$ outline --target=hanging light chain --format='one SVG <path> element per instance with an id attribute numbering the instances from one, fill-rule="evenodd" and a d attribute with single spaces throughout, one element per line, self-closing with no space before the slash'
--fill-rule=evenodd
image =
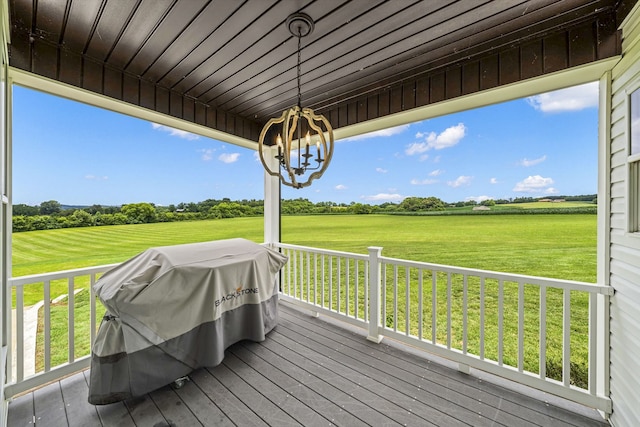
<path id="1" fill-rule="evenodd" d="M 266 172 L 272 176 L 279 176 L 281 183 L 296 188 L 302 188 L 310 185 L 313 180 L 321 177 L 331 160 L 334 140 L 332 127 L 328 120 L 322 115 L 317 115 L 309 108 L 302 109 L 301 62 L 302 37 L 308 36 L 313 30 L 314 24 L 312 19 L 304 13 L 299 13 L 288 16 L 286 24 L 291 34 L 298 38 L 297 49 L 296 77 L 297 91 L 297 105 L 284 111 L 280 117 L 270 119 L 262 129 L 259 139 L 259 155 Z M 278 155 L 274 156 L 278 163 L 278 167 L 272 170 L 271 165 L 265 159 L 265 148 L 274 144 L 265 144 L 265 139 L 273 126 L 278 126 L 280 131 L 275 141 Z M 315 155 L 310 152 L 312 141 L 315 145 Z M 305 139 L 302 138 L 302 131 L 306 131 Z"/>
<path id="2" fill-rule="evenodd" d="M 297 34 L 298 39 L 297 54 L 297 87 L 298 107 L 302 110 L 301 99 L 301 42 L 302 36 L 301 29 L 302 28 L 298 27 L 298 36 Z"/>

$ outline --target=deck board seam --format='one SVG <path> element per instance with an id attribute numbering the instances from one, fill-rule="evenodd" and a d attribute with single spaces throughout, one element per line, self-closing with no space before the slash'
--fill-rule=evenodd
<path id="1" fill-rule="evenodd" d="M 425 423 L 429 422 L 429 419 L 415 413 L 406 404 L 392 401 L 380 394 L 380 389 L 390 388 L 376 379 L 364 374 L 357 372 L 351 368 L 345 366 L 342 362 L 331 357 L 320 353 L 317 348 L 312 348 L 307 346 L 303 346 L 301 343 L 297 342 L 297 348 L 305 347 L 313 355 L 320 355 L 324 358 L 332 362 L 337 366 L 339 371 L 352 371 L 360 376 L 360 378 L 367 378 L 376 386 L 364 386 L 360 383 L 357 384 L 372 394 L 376 396 L 381 400 L 392 404 L 408 414 L 420 417 Z M 286 344 L 286 341 L 296 342 L 294 339 L 286 335 L 273 331 L 275 333 L 272 339 L 288 349 L 292 352 L 296 353 L 305 358 L 305 356 L 291 346 Z M 434 411 L 442 415 L 448 416 L 452 419 L 457 419 L 429 405 L 423 405 L 430 408 Z M 412 398 L 404 393 L 400 393 L 394 390 L 397 394 L 402 394 L 408 399 Z M 344 376 L 347 380 L 353 382 L 348 376 Z M 464 425 L 473 425 L 465 422 Z M 285 343 L 281 342 L 284 337 Z M 318 361 L 317 364 L 323 364 Z"/>
<path id="2" fill-rule="evenodd" d="M 450 388 L 454 393 L 461 393 L 471 398 L 474 398 L 468 394 L 474 390 L 478 393 L 487 393 L 500 400 L 506 400 L 516 407 L 523 407 L 545 419 L 549 422 L 565 423 L 580 427 L 586 424 L 599 425 L 606 425 L 583 415 L 573 413 L 569 415 L 567 411 L 536 399 L 540 406 L 536 407 L 530 403 L 528 399 L 518 399 L 520 393 L 475 377 L 473 381 L 462 381 L 454 375 L 459 373 L 451 368 L 427 360 L 430 369 L 418 363 L 419 356 L 406 352 L 385 344 L 374 344 L 364 339 L 356 341 L 358 346 L 373 350 L 377 350 L 392 359 L 402 359 L 402 361 L 430 374 L 434 373 L 449 379 L 459 385 L 463 385 L 467 389 L 473 389 L 464 391 Z M 354 343 L 353 338 L 362 336 L 320 319 L 310 317 L 297 308 L 286 306 L 286 310 L 281 310 L 281 318 L 289 316 L 298 321 L 292 323 L 316 334 L 316 328 L 326 330 L 332 335 L 338 335 L 344 338 L 345 342 Z M 539 410 L 543 404 L 547 408 L 555 409 L 553 414 Z M 513 413 L 517 408 L 507 412 L 521 419 L 521 415 Z M 498 410 L 505 411 L 504 407 L 496 405 L 490 405 Z M 299 322 L 312 326 L 307 328 Z M 377 359 L 383 361 L 381 357 L 371 356 Z M 398 367 L 410 373 L 406 368 Z M 354 348 L 355 351 L 366 352 Z"/>
<path id="3" fill-rule="evenodd" d="M 293 381 L 303 386 L 312 393 L 318 396 L 319 399 L 323 399 L 330 403 L 337 408 L 341 408 L 339 403 L 326 397 L 307 384 L 300 382 L 302 381 L 276 366 L 273 366 L 273 369 L 276 369 L 284 375 L 288 376 Z M 302 367 L 290 361 L 286 361 L 296 366 L 299 370 L 307 373 L 315 379 L 314 383 L 317 382 L 321 382 L 332 388 L 333 385 L 319 377 L 306 370 Z M 270 364 L 269 360 L 265 359 L 262 355 L 258 354 L 244 342 L 243 345 L 243 349 L 254 357 L 259 358 L 266 364 Z M 354 418 L 365 424 L 371 425 L 356 414 L 344 408 L 342 409 Z M 256 346 L 274 355 L 275 358 L 279 357 L 274 351 L 258 343 Z M 334 422 L 322 414 L 321 414 L 328 422 Z M 365 402 L 355 399 L 363 405 L 368 406 Z M 375 408 L 368 407 L 374 412 Z M 303 402 L 303 404 L 309 406 L 309 405 Z M 231 350 L 235 352 L 237 350 Z M 319 412 L 313 408 L 316 412 Z M 379 415 L 383 416 L 385 415 L 381 414 Z M 285 388 L 284 390 L 288 392 Z"/>
<path id="4" fill-rule="evenodd" d="M 208 386 L 224 397 L 217 405 L 224 415 L 234 424 L 240 427 L 250 422 L 254 424 L 252 420 L 240 420 L 235 418 L 230 411 L 228 405 L 232 405 L 232 407 L 238 409 L 240 406 L 254 416 L 256 420 L 262 421 L 264 425 L 268 425 L 265 420 L 256 413 L 241 400 L 224 384 L 219 381 L 216 377 L 212 375 L 208 368 L 204 368 L 191 375 L 191 379 L 205 394 L 209 399 L 213 401 L 216 394 L 207 391 Z M 203 375 L 208 376 L 208 378 L 199 378 Z M 238 424 L 238 422 L 244 422 L 244 424 Z M 234 399 L 238 401 L 235 403 Z M 221 389 L 225 391 L 217 390 Z"/>
<path id="5" fill-rule="evenodd" d="M 500 407 L 492 405 L 477 399 L 477 393 L 475 396 L 466 394 L 431 379 L 426 375 L 420 375 L 422 380 L 427 381 L 432 387 L 417 387 L 428 392 L 436 399 L 441 398 L 441 394 L 429 391 L 430 388 L 445 389 L 454 396 L 460 396 L 470 401 L 466 403 L 458 402 L 449 402 L 463 409 L 469 410 L 467 404 L 479 402 L 497 415 L 503 414 L 507 414 L 519 420 L 523 423 L 533 423 L 532 421 L 507 411 Z M 346 342 L 341 342 L 341 349 L 339 353 L 354 360 L 364 365 L 361 369 L 364 371 L 368 369 L 379 371 L 380 367 L 375 366 L 376 363 L 383 364 L 389 363 L 387 361 L 360 350 L 350 345 L 355 342 L 351 340 Z M 394 366 L 397 370 L 394 374 L 389 371 L 382 372 L 382 376 L 390 376 L 393 380 L 402 382 L 412 388 L 417 386 L 409 380 L 398 375 L 412 377 L 416 376 L 416 372 L 412 372 L 401 367 Z M 311 335 L 306 338 L 326 347 L 328 345 L 319 341 L 323 339 L 332 342 L 336 341 L 330 336 L 323 336 L 315 329 L 307 329 Z M 285 321 L 284 327 L 295 325 L 294 327 L 303 327 L 298 322 L 289 324 L 287 319 Z M 504 420 L 505 425 L 511 425 L 515 420 Z M 410 391 L 404 391 L 399 388 L 395 388 L 398 392 L 406 394 Z M 457 385 L 461 379 L 457 379 Z M 373 361 L 366 360 L 373 359 Z"/>
<path id="6" fill-rule="evenodd" d="M 243 398 L 231 389 L 220 377 L 220 373 L 215 371 L 220 371 L 222 366 L 229 370 L 229 375 L 233 376 L 234 380 L 236 378 L 240 380 L 245 386 L 261 395 L 274 406 L 279 409 L 280 409 L 276 404 L 266 397 L 259 391 L 257 390 L 243 378 L 232 370 L 225 364 L 223 359 L 223 362 L 215 367 L 211 368 L 206 368 L 211 375 L 213 376 L 231 392 L 239 401 L 243 402 Z M 259 413 L 255 411 L 251 408 L 247 406 L 263 421 L 268 425 L 273 425 L 270 421 L 266 419 Z M 289 416 L 285 411 L 279 410 L 283 413 Z"/>
<path id="7" fill-rule="evenodd" d="M 295 399 L 300 405 L 305 407 L 330 423 L 331 421 L 322 414 L 317 412 L 314 408 L 310 407 L 296 396 L 285 389 L 278 384 L 267 377 L 240 358 L 234 353 L 232 348 L 229 354 L 225 356 L 225 364 L 232 371 L 236 372 L 236 370 L 229 366 L 227 358 L 233 358 L 244 365 L 261 378 L 272 384 L 272 386 L 278 389 L 283 393 Z M 272 402 L 275 406 L 281 407 L 281 405 L 268 396 L 263 393 L 259 387 L 248 379 L 240 375 L 240 376 L 259 393 Z M 305 420 L 299 420 L 292 414 L 287 411 L 284 411 L 290 416 L 305 426 Z"/>
<path id="8" fill-rule="evenodd" d="M 339 394 L 340 393 L 348 394 L 341 390 L 336 386 L 322 377 L 310 371 L 303 366 L 291 360 L 287 360 L 287 362 L 295 366 L 302 371 L 303 371 L 317 379 L 318 381 L 338 390 Z M 354 400 L 360 402 L 363 406 L 367 408 L 372 412 L 376 412 L 382 417 L 387 418 L 392 421 L 394 421 L 385 414 L 381 412 L 376 408 L 372 406 L 366 401 L 352 396 Z M 278 354 L 275 350 L 264 345 L 259 346 L 279 358 Z M 361 417 L 354 413 L 350 412 L 353 416 L 359 419 L 368 424 L 370 424 Z M 279 343 L 275 342 L 276 345 L 284 348 L 290 350 L 289 348 Z M 304 355 L 298 354 L 300 358 L 304 358 Z M 339 403 L 332 401 L 336 406 Z"/>
<path id="9" fill-rule="evenodd" d="M 421 402 L 424 406 L 427 406 L 438 412 L 443 413 L 449 405 L 459 408 L 459 414 L 469 414 L 466 416 L 471 418 L 479 416 L 483 418 L 497 422 L 484 414 L 479 414 L 474 411 L 469 410 L 469 408 L 454 402 L 449 402 L 437 394 L 432 392 L 426 387 L 419 388 L 403 379 L 392 376 L 392 381 L 387 381 L 383 383 L 377 379 L 366 374 L 367 367 L 372 370 L 379 371 L 378 369 L 359 360 L 337 349 L 333 349 L 345 358 L 352 360 L 351 364 L 360 364 L 365 365 L 358 368 L 350 365 L 351 369 L 364 377 L 368 377 L 372 381 L 380 382 L 381 388 L 387 387 L 397 393 L 405 396 L 408 400 L 413 399 L 417 399 L 417 395 L 413 395 L 407 391 L 401 389 L 400 386 L 395 384 L 393 380 L 404 383 L 407 387 L 416 388 L 423 392 L 428 393 L 430 397 L 422 397 Z M 309 336 L 300 333 L 296 333 L 302 337 L 318 344 L 318 348 L 327 346 Z M 458 416 L 448 413 L 449 416 L 457 420 L 466 424 L 476 424 L 472 421 L 466 421 Z M 437 406 L 436 400 L 443 400 L 441 407 Z M 405 409 L 409 410 L 412 408 L 406 406 L 406 404 L 402 404 Z M 340 360 L 332 358 L 336 363 L 341 364 Z M 386 373 L 380 372 L 381 376 L 386 376 Z M 290 338 L 298 343 L 299 339 Z M 500 425 L 509 426 L 509 424 L 500 423 Z M 297 332 L 291 330 L 292 334 Z M 329 356 L 325 354 L 326 357 L 331 357 Z M 394 384 L 393 386 L 387 384 Z"/>
<path id="10" fill-rule="evenodd" d="M 168 425 L 173 425 L 169 413 L 165 413 L 162 408 L 160 404 L 155 400 L 159 400 L 158 394 L 164 391 L 168 392 L 172 397 L 174 396 L 182 402 L 182 406 L 186 408 L 193 417 L 200 425 L 204 427 L 203 425 L 197 417 L 193 412 L 189 406 L 175 390 L 169 384 L 148 394 L 150 398 L 156 406 L 165 420 L 170 424 Z"/>
<path id="11" fill-rule="evenodd" d="M 237 423 L 235 423 L 226 411 L 216 403 L 196 381 L 193 381 L 190 373 L 189 378 L 189 379 L 193 386 L 197 388 L 210 403 L 217 408 L 224 417 L 230 422 L 236 426 L 237 426 Z M 193 414 L 197 417 L 195 413 Z"/>

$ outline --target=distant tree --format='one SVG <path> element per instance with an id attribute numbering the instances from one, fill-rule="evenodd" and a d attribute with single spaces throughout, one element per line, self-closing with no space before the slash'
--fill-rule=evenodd
<path id="1" fill-rule="evenodd" d="M 445 210 L 445 204 L 441 199 L 434 197 L 420 198 L 422 197 L 407 197 L 400 203 L 399 208 L 406 211 L 436 211 Z"/>
<path id="2" fill-rule="evenodd" d="M 198 206 L 197 210 L 200 212 L 207 213 L 213 207 L 220 203 L 220 201 L 212 199 L 208 199 L 203 201 L 202 201 L 197 204 Z"/>
<path id="3" fill-rule="evenodd" d="M 488 199 L 481 202 L 481 205 L 486 206 L 495 206 L 496 204 L 496 202 L 492 199 Z"/>
<path id="4" fill-rule="evenodd" d="M 94 217 L 94 222 L 96 226 L 113 225 L 117 225 L 126 224 L 128 220 L 126 216 L 122 213 L 110 214 L 103 214 L 97 213 Z M 116 219 L 119 215 L 120 219 Z"/>
<path id="5" fill-rule="evenodd" d="M 367 214 L 371 213 L 371 207 L 368 205 L 360 203 L 354 203 L 351 207 L 352 212 L 355 214 Z"/>
<path id="6" fill-rule="evenodd" d="M 94 215 L 97 213 L 104 213 L 103 207 L 102 206 L 98 204 L 95 204 L 83 210 L 92 215 Z"/>
<path id="7" fill-rule="evenodd" d="M 79 227 L 94 226 L 94 217 L 89 213 L 83 210 L 78 209 L 70 216 L 68 220 L 70 226 L 75 227 Z"/>
<path id="8" fill-rule="evenodd" d="M 40 212 L 39 208 L 37 207 L 24 204 L 15 204 L 17 205 L 13 205 L 13 215 L 16 216 L 31 216 L 38 215 Z"/>
<path id="9" fill-rule="evenodd" d="M 287 200 L 282 200 L 281 206 L 281 210 L 283 214 L 304 214 L 313 213 L 315 208 L 314 204 L 307 199 L 303 198 L 299 198 L 295 199 Z"/>
<path id="10" fill-rule="evenodd" d="M 397 208 L 397 204 L 390 202 L 384 202 L 379 205 L 379 207 L 383 210 L 393 209 Z"/>
<path id="11" fill-rule="evenodd" d="M 30 221 L 28 221 L 26 216 L 20 215 L 15 215 L 17 216 L 13 216 L 12 222 L 13 224 L 12 231 L 15 232 L 30 231 Z"/>
<path id="12" fill-rule="evenodd" d="M 70 225 L 73 227 L 89 227 L 94 225 L 93 215 L 81 209 L 77 209 L 69 218 Z"/>
<path id="13" fill-rule="evenodd" d="M 156 211 L 154 206 L 149 203 L 144 202 L 140 203 L 128 204 L 122 206 L 121 213 L 127 217 L 129 223 L 137 224 L 140 223 L 148 223 L 155 222 L 156 216 Z"/>
<path id="14" fill-rule="evenodd" d="M 31 222 L 30 230 L 44 230 L 51 229 L 62 228 L 62 224 L 53 217 L 49 215 L 37 215 L 39 216 L 28 217 L 27 220 Z"/>
<path id="15" fill-rule="evenodd" d="M 41 203 L 39 209 L 40 215 L 53 215 L 58 214 L 61 210 L 61 205 L 58 201 L 52 200 L 48 201 L 46 201 Z"/>
<path id="16" fill-rule="evenodd" d="M 222 202 L 210 208 L 208 215 L 209 217 L 218 219 L 223 218 L 232 218 L 237 217 L 248 216 L 253 214 L 253 209 L 249 206 L 244 205 L 234 202 Z"/>
<path id="17" fill-rule="evenodd" d="M 512 203 L 529 203 L 534 202 L 537 200 L 532 197 L 519 197 L 514 199 L 513 199 Z"/>

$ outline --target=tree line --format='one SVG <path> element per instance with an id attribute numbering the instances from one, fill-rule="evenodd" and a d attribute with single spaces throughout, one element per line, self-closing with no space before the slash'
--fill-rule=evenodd
<path id="1" fill-rule="evenodd" d="M 119 206 L 108 206 L 96 205 L 79 207 L 65 206 L 54 200 L 45 201 L 36 206 L 21 204 L 13 205 L 13 231 L 16 232 L 77 227 L 134 224 L 231 218 L 263 215 L 263 200 L 241 200 L 235 201 L 225 198 L 220 200 L 208 199 L 200 202 L 180 203 L 175 205 L 161 206 L 145 202 L 126 204 Z M 286 215 L 322 214 L 416 213 L 442 211 L 452 207 L 474 206 L 480 204 L 488 206 L 500 204 L 533 202 L 539 200 L 534 198 L 501 199 L 497 200 L 490 199 L 482 202 L 470 201 L 447 203 L 436 197 L 408 197 L 399 203 L 388 202 L 377 205 L 353 202 L 349 203 L 321 202 L 314 203 L 304 198 L 281 200 L 281 214 Z M 562 197 L 565 200 L 595 201 L 595 195 Z"/>

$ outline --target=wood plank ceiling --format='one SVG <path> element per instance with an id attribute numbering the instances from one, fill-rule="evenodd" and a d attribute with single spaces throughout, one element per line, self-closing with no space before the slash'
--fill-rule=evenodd
<path id="1" fill-rule="evenodd" d="M 336 128 L 614 56 L 620 53 L 619 24 L 636 0 L 630 0 L 294 0 L 9 0 L 11 33 L 10 66 L 256 141 L 262 124 L 296 102 L 296 38 L 290 34 L 284 22 L 289 14 L 301 11 L 315 20 L 314 32 L 302 40 L 302 103 L 327 116 Z"/>

